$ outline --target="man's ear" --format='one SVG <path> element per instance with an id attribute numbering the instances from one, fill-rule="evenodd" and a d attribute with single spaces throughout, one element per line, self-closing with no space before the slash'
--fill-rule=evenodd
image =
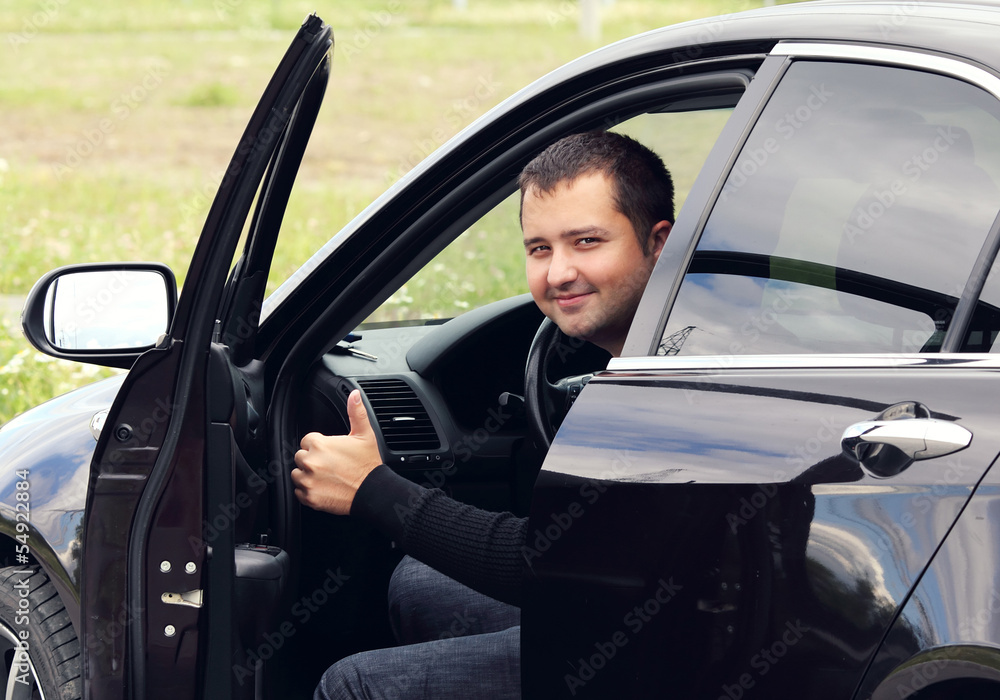
<path id="1" fill-rule="evenodd" d="M 651 253 L 656 261 L 663 247 L 672 228 L 672 223 L 666 220 L 662 220 L 654 225 L 651 230 L 650 236 L 651 248 Z"/>

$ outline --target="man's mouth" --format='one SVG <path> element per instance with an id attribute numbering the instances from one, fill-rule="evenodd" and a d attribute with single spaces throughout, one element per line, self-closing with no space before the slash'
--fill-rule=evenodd
<path id="1" fill-rule="evenodd" d="M 583 292 L 585 293 L 573 294 L 567 294 L 557 295 L 554 299 L 557 305 L 561 308 L 570 308 L 582 302 L 590 296 L 594 292 Z"/>

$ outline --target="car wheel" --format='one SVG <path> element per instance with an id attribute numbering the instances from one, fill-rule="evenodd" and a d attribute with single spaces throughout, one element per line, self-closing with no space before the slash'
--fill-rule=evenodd
<path id="1" fill-rule="evenodd" d="M 74 700 L 82 697 L 82 684 L 80 674 L 80 645 L 68 614 L 54 587 L 45 573 L 37 567 L 9 567 L 0 569 L 0 655 L 4 698 L 23 700 Z"/>

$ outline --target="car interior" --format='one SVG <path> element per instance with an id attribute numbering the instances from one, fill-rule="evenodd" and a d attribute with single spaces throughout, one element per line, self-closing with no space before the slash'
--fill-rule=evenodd
<path id="1" fill-rule="evenodd" d="M 525 366 L 543 317 L 526 291 L 514 169 L 508 171 L 497 195 L 484 197 L 439 231 L 418 257 L 440 249 L 430 260 L 411 261 L 406 270 L 384 282 L 375 304 L 348 331 L 324 338 L 318 359 L 299 369 L 281 449 L 287 464 L 301 436 L 314 430 L 326 434 L 347 433 L 346 398 L 352 389 L 360 388 L 377 433 L 384 462 L 417 484 L 442 489 L 458 500 L 483 508 L 526 515 L 534 481 L 545 454 L 544 441 L 534 438 L 525 404 Z M 394 644 L 385 608 L 388 579 L 403 553 L 383 535 L 354 520 L 296 507 L 293 515 L 299 558 L 282 609 L 269 617 L 271 630 L 290 620 L 296 629 L 279 650 L 270 648 L 257 620 L 242 636 L 248 661 L 280 653 L 280 685 L 295 695 L 308 695 L 325 668 L 349 653 Z M 660 153 L 674 174 L 678 210 L 748 79 L 729 80 L 723 97 L 716 91 L 704 100 L 669 101 L 660 109 L 631 107 L 613 128 L 636 138 Z M 545 341 L 544 375 L 553 386 L 563 377 L 583 377 L 603 369 L 611 356 L 593 345 L 558 336 Z M 237 540 L 259 550 L 276 506 L 265 497 L 238 522 Z M 249 493 L 265 466 L 246 459 L 235 491 Z M 571 400 L 566 387 L 545 406 L 561 415 Z"/>

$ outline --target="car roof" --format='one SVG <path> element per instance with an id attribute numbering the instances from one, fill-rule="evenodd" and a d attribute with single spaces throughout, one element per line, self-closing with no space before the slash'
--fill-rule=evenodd
<path id="1" fill-rule="evenodd" d="M 589 73 L 597 76 L 612 71 L 640 72 L 645 64 L 651 70 L 688 60 L 738 54 L 766 54 L 780 41 L 837 42 L 910 49 L 961 57 L 981 64 L 995 74 L 1000 60 L 1000 1 L 952 2 L 947 0 L 898 2 L 863 0 L 820 0 L 761 8 L 685 22 L 648 31 L 605 46 L 563 65 L 515 93 L 481 117 L 411 171 L 410 175 L 415 176 L 458 147 L 483 125 L 502 113 L 512 111 L 530 102 L 537 96 L 564 83 L 587 85 Z"/>
<path id="2" fill-rule="evenodd" d="M 910 48 L 960 56 L 991 66 L 1000 66 L 1000 2 L 886 2 L 859 0 L 821 0 L 769 7 L 686 22 L 657 29 L 622 40 L 592 52 L 555 71 L 530 87 L 544 89 L 545 83 L 562 81 L 574 73 L 582 73 L 622 61 L 633 61 L 643 56 L 662 56 L 664 52 L 693 56 L 717 54 L 722 47 L 737 44 L 757 45 L 762 48 L 787 40 L 845 42 Z"/>

